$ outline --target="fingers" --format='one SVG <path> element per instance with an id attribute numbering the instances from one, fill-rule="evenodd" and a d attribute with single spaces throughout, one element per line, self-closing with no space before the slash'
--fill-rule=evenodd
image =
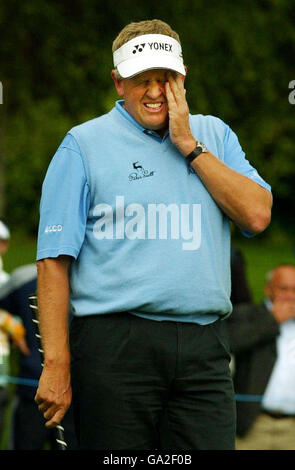
<path id="1" fill-rule="evenodd" d="M 169 82 L 166 82 L 166 89 L 165 87 L 167 102 L 168 100 L 168 107 L 170 108 L 174 105 L 175 107 L 176 103 L 175 97 L 173 93 Z"/>
<path id="2" fill-rule="evenodd" d="M 38 407 L 39 411 L 43 413 L 47 411 L 46 410 L 50 407 L 50 404 L 48 404 L 45 402 L 44 402 L 38 405 Z"/>
<path id="3" fill-rule="evenodd" d="M 44 418 L 48 420 L 47 421 L 44 425 L 48 428 L 53 428 L 57 426 L 62 420 L 66 412 L 66 410 L 59 410 L 50 417 L 50 419 L 46 418 Z"/>
<path id="4" fill-rule="evenodd" d="M 66 409 L 62 408 L 63 409 L 55 409 L 54 407 L 50 407 L 43 415 L 46 421 L 45 426 L 48 428 L 52 428 L 56 426 L 60 423 L 66 412 Z"/>
<path id="5" fill-rule="evenodd" d="M 61 403 L 55 402 L 51 402 L 41 398 L 41 396 L 37 393 L 35 397 L 35 401 L 38 406 L 39 411 L 41 412 L 43 416 L 46 421 L 45 426 L 49 428 L 53 428 L 59 424 L 66 412 L 70 404 L 70 401 L 64 401 Z"/>
<path id="6" fill-rule="evenodd" d="M 184 89 L 184 85 L 183 80 L 180 75 L 174 76 L 171 74 L 168 75 L 168 80 L 166 83 L 166 90 L 168 90 L 168 94 L 170 94 L 170 98 L 174 98 L 175 102 L 185 99 L 186 90 Z"/>
<path id="7" fill-rule="evenodd" d="M 186 100 L 183 77 L 179 75 L 175 76 L 168 74 L 167 77 L 167 81 L 165 85 L 166 97 L 168 105 L 169 121 L 169 133 L 171 141 L 183 155 L 188 155 L 195 146 L 195 139 L 190 129 L 189 114 L 189 108 Z"/>
<path id="8" fill-rule="evenodd" d="M 174 116 L 179 116 L 180 119 L 188 115 L 189 111 L 188 105 L 186 99 L 186 92 L 184 88 L 183 80 L 180 75 L 175 77 L 174 78 L 172 74 L 168 76 L 168 80 L 166 83 L 166 96 L 168 104 L 168 108 L 170 117 L 172 112 Z"/>
<path id="9" fill-rule="evenodd" d="M 45 426 L 49 428 L 52 428 L 58 425 L 64 416 L 67 410 L 67 408 L 68 407 L 59 405 L 46 403 L 47 402 L 43 402 L 37 406 L 39 410 L 43 415 L 43 416 L 46 421 Z"/>
<path id="10" fill-rule="evenodd" d="M 34 400 L 38 406 L 39 411 L 41 412 L 45 420 L 45 426 L 48 428 L 56 427 L 62 419 L 70 405 L 72 398 L 72 391 L 70 381 L 70 375 L 69 368 L 52 368 L 47 365 L 44 365 L 41 376 L 39 380 L 39 385 Z"/>

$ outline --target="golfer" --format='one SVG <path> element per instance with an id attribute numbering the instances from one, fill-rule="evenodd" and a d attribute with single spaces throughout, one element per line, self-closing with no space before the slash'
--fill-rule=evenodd
<path id="1" fill-rule="evenodd" d="M 41 330 L 44 343 L 45 363 L 35 400 L 46 420 L 46 426 L 53 427 L 61 420 L 73 397 L 77 434 L 81 449 L 143 450 L 158 449 L 234 449 L 235 427 L 235 402 L 229 366 L 230 354 L 223 320 L 231 313 L 230 292 L 230 220 L 234 221 L 247 237 L 263 231 L 270 223 L 272 200 L 270 187 L 245 158 L 237 137 L 230 127 L 217 117 L 190 114 L 184 86 L 187 69 L 184 65 L 179 35 L 160 19 L 129 24 L 120 32 L 113 44 L 114 68 L 111 73 L 119 98 L 110 112 L 73 128 L 68 132 L 50 163 L 42 189 L 38 243 L 38 291 Z M 68 303 L 74 316 L 68 336 Z"/>

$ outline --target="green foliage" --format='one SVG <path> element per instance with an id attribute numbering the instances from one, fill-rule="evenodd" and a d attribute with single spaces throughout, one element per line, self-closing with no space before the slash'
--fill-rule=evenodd
<path id="1" fill-rule="evenodd" d="M 6 170 L 7 174 L 6 193 L 7 200 L 12 213 L 13 220 L 19 221 L 18 228 L 24 230 L 28 227 L 35 228 L 38 215 L 40 194 L 40 182 L 44 178 L 46 169 L 50 160 L 70 123 L 68 117 L 62 113 L 58 102 L 50 98 L 41 100 L 37 103 L 33 102 L 30 107 L 26 108 L 21 120 L 18 115 L 10 117 L 10 125 L 13 133 L 7 131 L 6 144 L 7 149 L 6 158 Z"/>
<path id="2" fill-rule="evenodd" d="M 1 129 L 0 152 L 0 170 L 5 171 L 5 217 L 12 229 L 19 227 L 35 234 L 38 222 L 38 208 L 42 182 L 49 162 L 64 135 L 72 126 L 106 112 L 112 107 L 116 96 L 110 74 L 112 63 L 111 45 L 113 40 L 122 27 L 129 22 L 145 19 L 160 18 L 169 23 L 181 36 L 185 60 L 189 71 L 186 81 L 187 95 L 191 112 L 217 115 L 231 126 L 238 136 L 248 158 L 272 186 L 275 199 L 274 214 L 282 223 L 287 221 L 289 229 L 294 229 L 294 218 L 290 212 L 294 197 L 295 161 L 293 157 L 295 128 L 294 107 L 288 102 L 288 84 L 295 76 L 292 62 L 295 54 L 294 8 L 289 0 L 254 0 L 250 2 L 187 0 L 137 2 L 126 0 L 119 4 L 114 0 L 106 2 L 89 0 L 53 1 L 28 0 L 24 2 L 11 0 L 0 4 L 0 22 L 2 32 L 0 46 L 0 77 L 4 91 L 4 104 L 0 106 Z"/>

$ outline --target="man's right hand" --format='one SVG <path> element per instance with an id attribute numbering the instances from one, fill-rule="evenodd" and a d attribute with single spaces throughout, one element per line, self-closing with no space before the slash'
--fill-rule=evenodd
<path id="1" fill-rule="evenodd" d="M 282 323 L 293 318 L 295 318 L 295 303 L 294 301 L 286 300 L 282 300 L 276 299 L 278 300 L 274 300 L 273 304 L 272 313 L 273 315 L 276 319 L 278 323 Z"/>
<path id="2" fill-rule="evenodd" d="M 72 391 L 70 381 L 70 373 L 69 366 L 47 366 L 45 364 L 40 378 L 35 400 L 46 421 L 45 426 L 48 428 L 53 428 L 59 424 L 65 414 L 71 403 L 72 397 Z"/>
<path id="3" fill-rule="evenodd" d="M 38 313 L 40 330 L 42 338 L 42 347 L 44 351 L 44 367 L 39 382 L 39 386 L 35 398 L 35 400 L 46 421 L 46 427 L 50 428 L 54 427 L 60 422 L 70 405 L 72 397 L 70 374 L 70 356 L 68 334 L 69 296 L 69 269 L 71 262 L 71 258 L 67 256 L 60 256 L 57 258 L 46 258 L 37 262 L 38 274 L 38 285 L 37 289 L 38 301 Z"/>

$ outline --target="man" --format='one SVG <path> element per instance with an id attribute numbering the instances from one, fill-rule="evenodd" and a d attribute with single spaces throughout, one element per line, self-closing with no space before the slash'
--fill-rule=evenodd
<path id="1" fill-rule="evenodd" d="M 35 400 L 50 427 L 59 422 L 71 400 L 71 380 L 78 435 L 82 449 L 158 449 L 162 447 L 159 427 L 164 411 L 168 421 L 171 448 L 176 449 L 234 449 L 235 411 L 233 388 L 228 364 L 230 358 L 221 319 L 230 313 L 230 239 L 229 218 L 235 221 L 245 232 L 258 233 L 269 225 L 272 200 L 269 187 L 245 159 L 235 134 L 219 119 L 207 116 L 191 116 L 185 96 L 184 82 L 186 73 L 178 35 L 163 21 L 154 20 L 128 24 L 113 42 L 114 69 L 111 74 L 118 94 L 123 99 L 107 114 L 75 128 L 68 133 L 52 161 L 43 186 L 38 247 L 38 291 L 41 326 L 45 352 L 45 363 Z M 69 300 L 74 317 L 70 335 L 72 368 L 71 376 L 66 315 Z"/>
<path id="2" fill-rule="evenodd" d="M 234 306 L 233 312 L 227 321 L 229 329 L 231 349 L 235 356 L 235 388 L 237 393 L 249 397 L 247 401 L 237 401 L 237 449 L 267 450 L 295 450 L 295 444 L 295 333 L 295 265 L 279 265 L 267 274 L 265 288 L 266 299 L 261 305 L 245 304 Z M 254 397 L 256 401 L 250 401 Z"/>

